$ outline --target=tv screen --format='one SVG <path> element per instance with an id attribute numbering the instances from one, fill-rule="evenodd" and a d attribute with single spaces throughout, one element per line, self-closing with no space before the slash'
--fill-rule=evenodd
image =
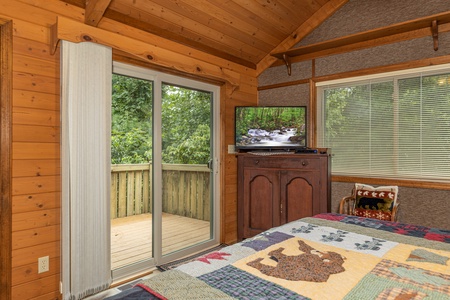
<path id="1" fill-rule="evenodd" d="M 235 145 L 237 150 L 252 150 L 256 149 L 267 150 L 277 149 L 286 150 L 304 148 L 307 146 L 306 141 L 306 106 L 288 106 L 270 107 L 252 106 L 238 106 L 235 110 Z"/>

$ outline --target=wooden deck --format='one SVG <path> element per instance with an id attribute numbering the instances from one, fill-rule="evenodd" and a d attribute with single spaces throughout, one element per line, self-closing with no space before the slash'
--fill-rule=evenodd
<path id="1" fill-rule="evenodd" d="M 142 214 L 132 216 L 114 219 L 111 220 L 111 234 L 112 266 L 112 270 L 152 257 L 152 214 Z M 193 245 L 210 238 L 210 222 L 169 214 L 163 213 L 162 223 L 163 233 L 163 240 L 162 253 L 165 254 Z"/>

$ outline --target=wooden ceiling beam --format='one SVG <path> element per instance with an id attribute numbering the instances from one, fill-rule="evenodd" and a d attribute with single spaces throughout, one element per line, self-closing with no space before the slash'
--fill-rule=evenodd
<path id="1" fill-rule="evenodd" d="M 331 16 L 345 4 L 349 1 L 347 0 L 330 0 L 318 10 L 306 21 L 301 25 L 272 51 L 272 53 L 283 53 L 295 45 Z M 257 64 L 257 75 L 261 74 L 264 70 L 268 68 L 277 61 L 277 57 L 274 56 L 269 53 Z"/>
<path id="2" fill-rule="evenodd" d="M 450 30 L 450 11 L 447 12 L 391 25 L 330 40 L 318 43 L 278 52 L 273 53 L 271 55 L 281 60 L 274 65 L 278 65 L 292 63 L 326 56 L 339 54 L 363 49 L 378 46 L 414 39 L 432 35 L 434 42 L 434 49 L 437 50 L 438 28 L 438 24 L 441 32 L 446 32 Z"/>
<path id="3" fill-rule="evenodd" d="M 112 0 L 86 0 L 85 9 L 85 24 L 91 25 L 96 27 L 105 13 L 110 4 Z"/>
<path id="4" fill-rule="evenodd" d="M 242 78 L 241 74 L 230 69 L 226 69 L 210 62 L 206 62 L 159 47 L 134 38 L 125 36 L 115 32 L 112 32 L 96 27 L 89 26 L 61 16 L 57 16 L 57 21 L 51 28 L 51 35 L 50 50 L 52 54 L 56 51 L 53 49 L 60 39 L 75 43 L 86 42 L 90 42 L 104 45 L 131 55 L 137 59 L 145 61 L 156 65 L 160 67 L 176 69 L 188 74 L 196 76 L 203 77 L 218 81 L 226 82 L 237 88 L 240 85 Z"/>

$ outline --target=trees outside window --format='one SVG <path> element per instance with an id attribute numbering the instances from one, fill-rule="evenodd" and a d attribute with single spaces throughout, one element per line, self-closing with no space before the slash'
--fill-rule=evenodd
<path id="1" fill-rule="evenodd" d="M 162 130 L 162 155 L 164 163 L 185 164 L 207 164 L 210 157 L 210 131 L 211 93 L 166 84 L 162 84 L 162 118 L 164 126 Z M 152 160 L 152 117 L 153 95 L 153 82 L 115 74 L 113 76 L 112 129 L 111 144 L 112 148 L 111 159 L 111 164 L 130 164 L 147 163 Z"/>
<path id="2" fill-rule="evenodd" d="M 447 162 L 450 157 L 450 71 L 441 71 L 436 74 L 425 73 L 405 74 L 398 76 L 379 76 L 375 79 L 356 81 L 331 85 L 324 84 L 318 88 L 318 146 L 331 148 L 333 155 L 332 173 L 338 175 L 390 178 L 450 180 L 450 168 Z"/>

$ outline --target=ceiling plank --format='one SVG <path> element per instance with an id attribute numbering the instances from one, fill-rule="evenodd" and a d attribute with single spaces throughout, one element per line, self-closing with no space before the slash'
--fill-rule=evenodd
<path id="1" fill-rule="evenodd" d="M 241 41 L 238 37 L 227 34 L 224 29 L 222 32 L 215 28 L 203 24 L 199 21 L 200 17 L 194 17 L 194 14 L 189 14 L 189 16 L 185 16 L 174 10 L 168 2 L 163 7 L 158 1 L 134 2 L 131 0 L 123 0 L 119 1 L 114 1 L 104 16 L 113 18 L 111 12 L 115 12 L 117 17 L 120 13 L 129 20 L 133 19 L 142 22 L 146 25 L 141 29 L 168 39 L 193 47 L 196 45 L 203 48 L 203 45 L 214 48 L 219 52 L 225 52 L 233 56 L 246 60 L 254 65 L 264 56 L 266 52 L 259 48 L 250 44 L 246 41 Z M 135 23 L 125 23 L 130 25 Z"/>
<path id="2" fill-rule="evenodd" d="M 288 20 L 283 19 L 286 16 L 277 14 L 279 11 L 274 10 L 274 7 L 270 5 L 265 5 L 266 1 L 257 0 L 259 1 L 251 0 L 234 0 L 234 2 L 243 8 L 256 14 L 261 18 L 265 24 L 270 24 L 270 26 L 276 26 L 278 30 L 279 30 L 285 35 L 290 34 L 293 30 L 295 28 L 292 23 Z"/>
<path id="3" fill-rule="evenodd" d="M 153 27 L 149 25 L 149 23 L 143 21 L 137 20 L 129 16 L 120 13 L 116 11 L 108 10 L 105 15 L 105 17 L 120 23 L 126 24 L 135 28 L 158 36 L 181 44 L 213 55 L 230 61 L 256 70 L 256 65 L 250 61 L 216 48 L 211 46 L 215 44 L 211 42 L 208 44 L 202 43 L 198 41 L 194 40 L 172 33 L 169 31 L 163 31 L 158 27 Z M 221 48 L 224 49 L 225 47 Z"/>
<path id="4" fill-rule="evenodd" d="M 277 44 L 285 38 L 285 33 L 277 28 L 279 27 L 274 25 L 269 23 L 262 17 L 256 13 L 242 6 L 234 1 L 229 1 L 223 6 L 223 0 L 207 0 L 216 6 L 240 19 L 245 20 L 245 22 L 251 24 L 255 28 L 272 36 L 277 39 Z"/>
<path id="5" fill-rule="evenodd" d="M 104 14 L 106 10 L 110 4 L 112 0 L 86 0 L 85 11 L 85 24 L 91 25 L 96 27 L 100 21 Z"/>
<path id="6" fill-rule="evenodd" d="M 278 44 L 280 40 L 268 35 L 263 31 L 259 31 L 259 28 L 245 22 L 245 18 L 240 19 L 221 8 L 224 6 L 217 6 L 207 1 L 192 4 L 191 1 L 178 1 L 177 4 L 166 0 L 153 0 L 154 2 L 165 5 L 165 7 L 187 18 L 192 18 L 203 25 L 230 36 L 234 37 L 240 41 L 253 46 L 266 52 L 273 48 L 273 44 Z"/>
<path id="7" fill-rule="evenodd" d="M 345 4 L 349 1 L 347 0 L 330 0 L 318 10 L 306 21 L 302 24 L 291 34 L 271 52 L 281 52 L 286 51 L 299 42 L 338 10 Z M 277 61 L 277 58 L 273 57 L 270 53 L 260 61 L 257 65 L 257 73 L 258 75 Z"/>

